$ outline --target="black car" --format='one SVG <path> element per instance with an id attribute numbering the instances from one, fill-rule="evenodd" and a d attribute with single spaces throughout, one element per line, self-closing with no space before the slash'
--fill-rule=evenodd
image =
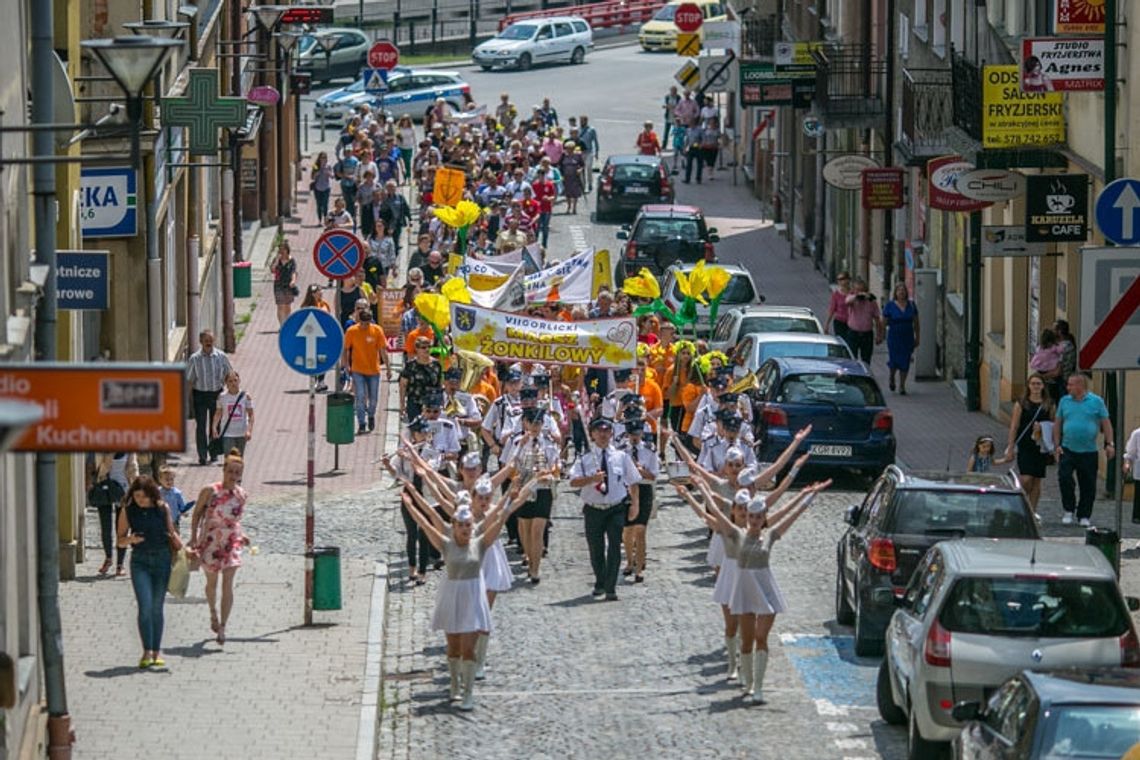
<path id="1" fill-rule="evenodd" d="M 643 266 L 659 276 L 675 263 L 692 264 L 702 259 L 709 263 L 716 261 L 714 244 L 719 241 L 716 229 L 708 226 L 700 209 L 695 206 L 652 204 L 642 206 L 631 225 L 624 226 L 616 232 L 617 239 L 625 241 L 622 253 L 624 275 L 636 274 Z"/>
<path id="2" fill-rule="evenodd" d="M 660 203 L 672 203 L 674 199 L 674 188 L 664 159 L 659 156 L 633 155 L 615 155 L 607 158 L 597 181 L 596 220 L 600 222 L 621 215 L 626 219 L 645 204 Z"/>
<path id="3" fill-rule="evenodd" d="M 838 543 L 835 594 L 836 620 L 843 625 L 854 624 L 855 654 L 867 657 L 881 653 L 884 634 L 895 607 L 895 597 L 903 595 L 914 569 L 930 547 L 944 539 L 966 537 L 1015 538 L 1040 539 L 1036 521 L 1015 475 L 937 472 L 906 472 L 892 464 L 879 477 L 861 504 L 848 507 L 844 520 L 850 525 Z"/>

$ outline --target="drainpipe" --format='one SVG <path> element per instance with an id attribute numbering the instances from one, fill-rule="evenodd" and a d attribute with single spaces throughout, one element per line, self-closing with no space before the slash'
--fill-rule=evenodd
<path id="1" fill-rule="evenodd" d="M 187 353 L 191 354 L 198 350 L 200 296 L 199 273 L 200 240 L 197 234 L 192 234 L 188 237 L 186 260 L 187 300 L 186 326 L 187 334 Z"/>
<path id="2" fill-rule="evenodd" d="M 36 542 L 36 578 L 40 641 L 48 717 L 48 753 L 51 760 L 66 760 L 71 757 L 72 735 L 66 697 L 62 626 L 58 595 L 59 577 L 59 528 L 56 454 L 44 452 L 35 456 Z M 56 173 L 54 164 L 42 161 L 33 164 L 33 184 L 36 263 L 47 268 L 42 300 L 35 312 L 35 346 L 40 362 L 57 360 L 56 227 L 57 218 Z M 32 44 L 31 91 L 31 120 L 33 124 L 49 124 L 55 121 L 53 111 L 54 31 L 53 2 L 33 2 L 30 11 Z M 33 156 L 55 155 L 55 132 L 37 129 L 32 136 Z"/>
<path id="3" fill-rule="evenodd" d="M 233 284 L 233 242 L 239 235 L 234 224 L 234 178 L 232 169 L 225 167 L 222 172 L 221 199 L 221 221 L 222 225 L 221 246 L 222 309 L 223 319 L 223 350 L 227 353 L 233 353 L 236 347 L 236 339 L 234 323 Z"/>
<path id="4" fill-rule="evenodd" d="M 163 333 L 165 328 L 162 312 L 162 299 L 161 260 L 159 251 L 157 222 L 158 210 L 158 199 L 154 198 L 147 201 L 146 237 L 145 241 L 147 260 L 146 272 L 147 278 L 148 359 L 153 362 L 165 362 L 163 347 Z M 153 168 L 151 172 L 144 172 L 144 182 L 153 175 Z M 157 162 L 152 159 L 151 167 Z"/>

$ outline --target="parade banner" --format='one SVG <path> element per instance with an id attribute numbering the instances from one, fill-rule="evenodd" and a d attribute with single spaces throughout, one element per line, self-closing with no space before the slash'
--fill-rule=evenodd
<path id="1" fill-rule="evenodd" d="M 386 338 L 386 347 L 388 351 L 404 351 L 400 340 L 401 328 L 401 319 L 405 310 L 403 304 L 404 289 L 400 288 L 376 289 L 378 301 L 379 322 Z"/>
<path id="2" fill-rule="evenodd" d="M 489 290 L 476 290 L 469 288 L 469 292 L 473 303 L 484 308 L 511 311 L 522 310 L 526 305 L 524 289 L 524 270 L 521 265 L 516 267 L 514 271 L 500 287 Z"/>
<path id="3" fill-rule="evenodd" d="M 455 348 L 475 352 L 494 360 L 535 362 L 547 365 L 577 365 L 624 369 L 635 369 L 637 332 L 635 319 L 631 317 L 567 322 L 544 319 L 451 302 L 452 340 Z"/>
<path id="4" fill-rule="evenodd" d="M 457 274 L 466 280 L 468 287 L 471 291 L 490 291 L 499 288 L 504 284 L 522 267 L 521 263 L 505 266 L 498 263 L 485 260 L 469 259 L 457 269 Z"/>
<path id="5" fill-rule="evenodd" d="M 612 261 L 608 250 L 597 251 L 591 247 L 551 267 L 525 277 L 526 302 L 531 304 L 536 303 L 588 304 L 595 300 L 601 287 L 613 288 L 615 257 Z"/>

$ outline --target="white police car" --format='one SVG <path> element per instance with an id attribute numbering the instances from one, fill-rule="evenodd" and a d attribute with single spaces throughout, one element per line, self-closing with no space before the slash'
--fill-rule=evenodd
<path id="1" fill-rule="evenodd" d="M 388 80 L 388 91 L 381 95 L 376 95 L 366 92 L 364 78 L 359 79 L 347 86 L 322 95 L 315 101 L 314 116 L 319 125 L 322 116 L 327 124 L 340 125 L 350 118 L 356 107 L 362 104 L 368 104 L 396 118 L 407 115 L 420 122 L 437 98 L 443 98 L 454 112 L 463 110 L 466 95 L 470 95 L 470 87 L 457 72 L 397 67 L 390 74 Z"/>

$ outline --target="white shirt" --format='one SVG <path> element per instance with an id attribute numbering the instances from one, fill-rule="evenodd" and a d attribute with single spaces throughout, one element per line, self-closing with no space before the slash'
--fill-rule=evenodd
<path id="1" fill-rule="evenodd" d="M 504 447 L 500 461 L 504 466 L 513 463 L 522 456 L 528 447 L 539 449 L 545 459 L 545 466 L 541 469 L 550 469 L 560 461 L 560 449 L 549 436 L 542 432 L 537 438 L 524 442 L 525 435 L 521 433 L 511 436 Z M 543 480 L 538 484 L 537 488 L 549 490 L 551 486 L 550 480 Z"/>
<path id="2" fill-rule="evenodd" d="M 512 398 L 504 394 L 493 402 L 487 414 L 483 419 L 482 429 L 488 431 L 499 445 L 503 445 L 510 430 L 509 426 L 512 418 L 521 416 L 521 407 L 517 398 Z"/>
<path id="3" fill-rule="evenodd" d="M 599 484 L 588 484 L 582 487 L 580 495 L 587 505 L 599 507 L 609 507 L 620 503 L 630 495 L 629 487 L 640 482 L 640 475 L 631 458 L 626 452 L 618 450 L 612 444 L 602 451 L 592 446 L 590 451 L 583 453 L 571 468 L 571 480 L 594 475 L 601 470 L 602 456 L 605 456 L 608 468 L 607 490 L 604 494 L 598 488 Z"/>
<path id="4" fill-rule="evenodd" d="M 478 406 L 471 394 L 463 391 L 458 391 L 452 395 L 445 392 L 444 409 L 447 409 L 453 399 L 458 406 L 459 410 L 457 414 L 451 415 L 447 415 L 447 418 L 458 423 L 460 421 L 477 421 L 482 422 L 483 418 Z"/>
<path id="5" fill-rule="evenodd" d="M 441 418 L 430 421 L 432 435 L 432 447 L 437 451 L 444 454 L 457 453 L 460 449 L 458 426 L 451 419 Z"/>
<path id="6" fill-rule="evenodd" d="M 1123 455 L 1124 459 L 1132 465 L 1134 479 L 1140 479 L 1135 472 L 1138 463 L 1140 463 L 1140 428 L 1136 428 L 1131 434 L 1126 444 Z"/>
<path id="7" fill-rule="evenodd" d="M 650 485 L 654 483 L 660 472 L 660 461 L 657 453 L 646 441 L 642 440 L 634 447 L 631 442 L 627 442 L 625 450 L 631 457 L 635 464 L 649 471 L 652 477 L 650 479 L 640 478 L 639 483 Z"/>
<path id="8" fill-rule="evenodd" d="M 732 441 L 719 436 L 715 436 L 710 440 L 706 441 L 701 448 L 697 463 L 704 469 L 718 474 L 724 466 L 728 450 L 734 446 L 742 451 L 744 458 L 744 466 L 748 467 L 756 465 L 756 458 L 753 449 L 744 442 L 738 439 Z"/>
<path id="9" fill-rule="evenodd" d="M 220 414 L 215 417 L 220 420 L 218 426 L 219 434 L 225 429 L 223 437 L 230 438 L 244 438 L 248 427 L 248 415 L 253 409 L 253 405 L 249 395 L 239 391 L 238 395 L 222 392 L 218 397 L 217 408 L 221 410 Z M 240 395 L 241 401 L 237 403 Z M 227 429 L 227 419 L 229 424 Z"/>

